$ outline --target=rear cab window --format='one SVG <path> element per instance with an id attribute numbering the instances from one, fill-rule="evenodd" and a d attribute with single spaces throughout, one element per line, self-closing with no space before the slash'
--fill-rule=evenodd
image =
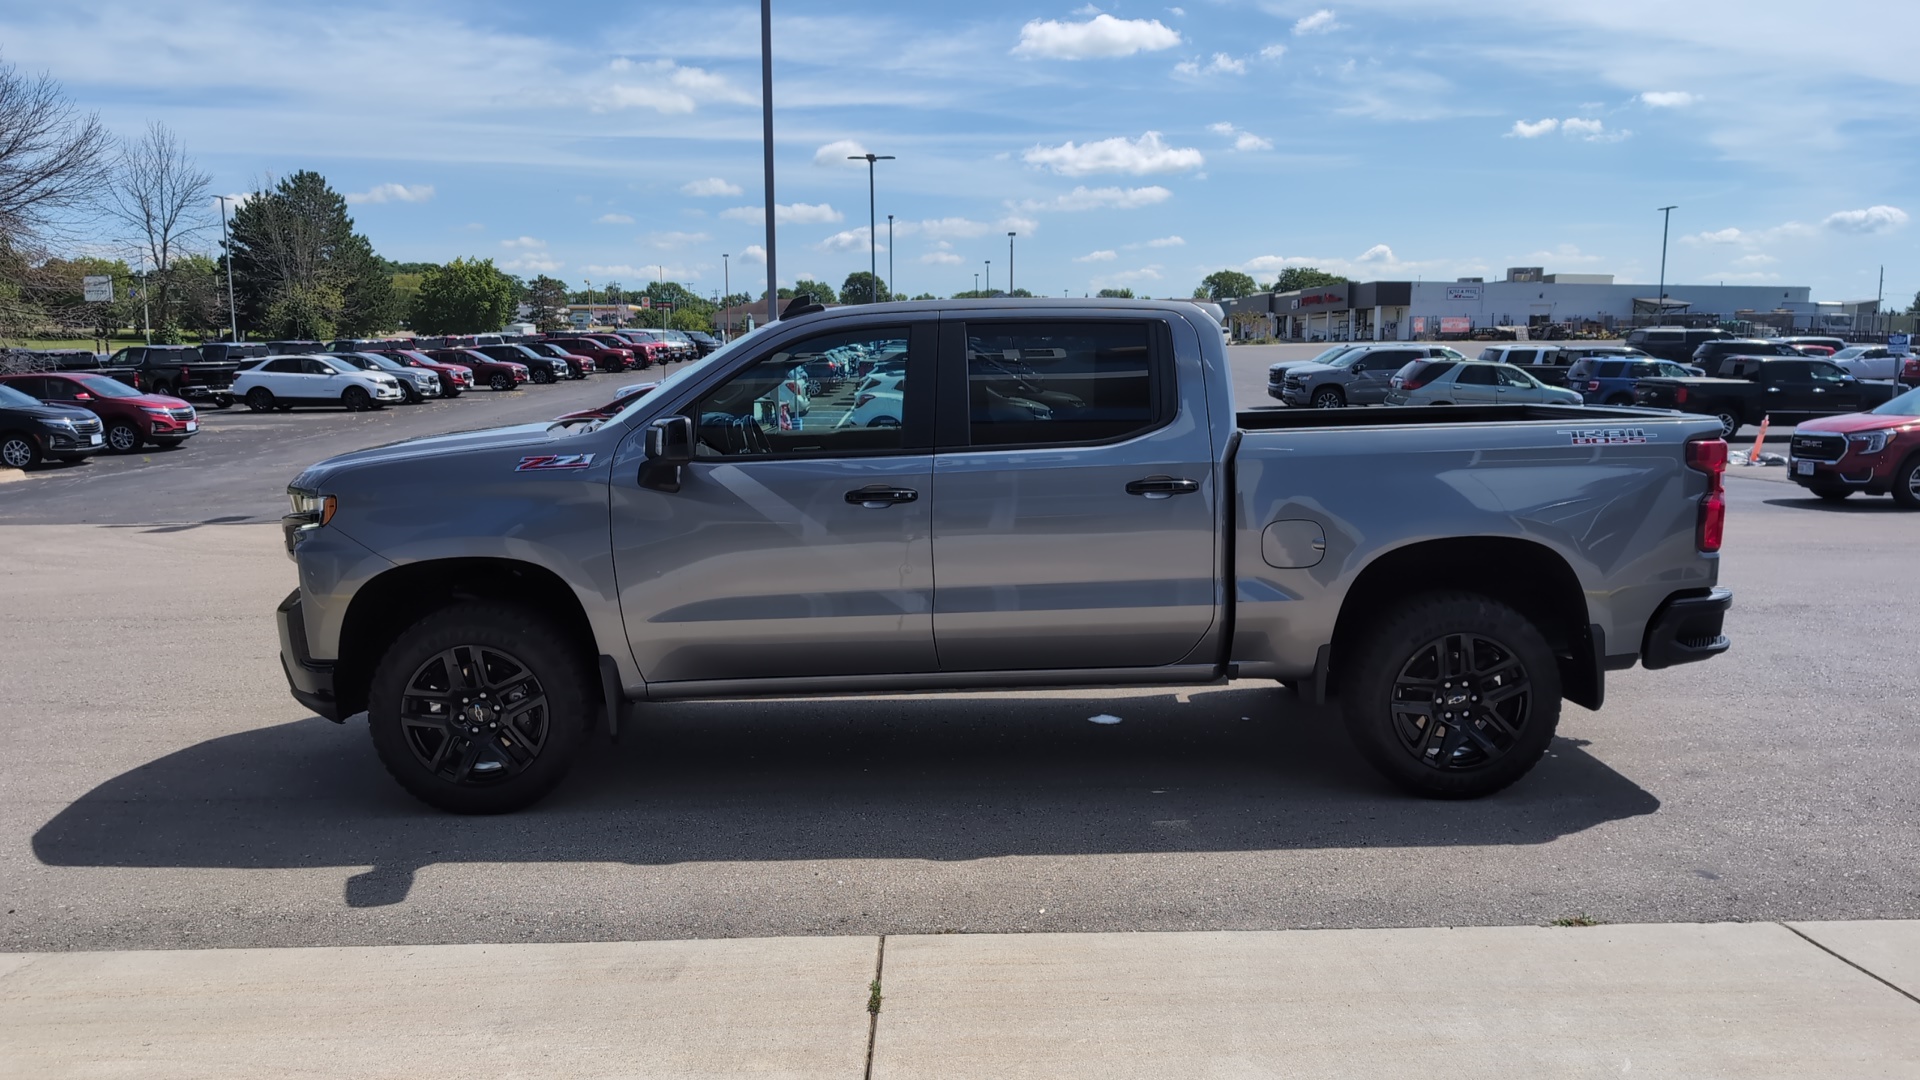
<path id="1" fill-rule="evenodd" d="M 1054 320 L 972 322 L 966 325 L 963 357 L 965 445 L 978 448 L 1083 445 L 1117 441 L 1143 434 L 1171 421 L 1177 408 L 1171 357 L 1164 345 L 1164 327 L 1154 321 L 1080 321 Z"/>
<path id="2" fill-rule="evenodd" d="M 1456 366 L 1457 361 L 1426 359 L 1411 362 L 1402 367 L 1394 376 L 1396 383 L 1404 387 L 1415 387 L 1433 382 L 1445 375 Z"/>

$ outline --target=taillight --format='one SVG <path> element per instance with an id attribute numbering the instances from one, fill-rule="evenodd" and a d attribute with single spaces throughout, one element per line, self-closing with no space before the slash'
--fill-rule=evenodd
<path id="1" fill-rule="evenodd" d="M 858 395 L 855 403 L 857 408 L 866 404 L 875 399 L 876 395 L 868 393 Z"/>
<path id="2" fill-rule="evenodd" d="M 1718 552 L 1721 548 L 1724 533 L 1725 511 L 1723 480 L 1729 457 L 1729 448 L 1724 439 L 1693 440 L 1686 444 L 1686 461 L 1689 468 L 1706 474 L 1709 479 L 1708 491 L 1700 500 L 1696 531 L 1697 549 L 1704 553 Z"/>
<path id="3" fill-rule="evenodd" d="M 1598 392 L 1602 386 L 1597 379 L 1588 381 L 1585 388 L 1589 392 Z"/>
<path id="4" fill-rule="evenodd" d="M 189 376 L 189 368 L 183 365 L 179 370 L 179 380 L 181 384 L 185 384 L 188 380 Z"/>
<path id="5" fill-rule="evenodd" d="M 1674 393 L 1674 403 L 1677 405 L 1683 405 L 1687 403 L 1689 395 L 1686 387 L 1682 386 L 1677 388 Z"/>
<path id="6" fill-rule="evenodd" d="M 1400 383 L 1400 388 L 1407 391 L 1417 390 L 1426 385 L 1426 381 L 1415 379 L 1406 379 Z"/>

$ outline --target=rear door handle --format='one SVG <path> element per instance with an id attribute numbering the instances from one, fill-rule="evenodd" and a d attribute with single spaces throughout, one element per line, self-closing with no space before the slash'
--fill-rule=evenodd
<path id="1" fill-rule="evenodd" d="M 1199 482 L 1195 480 L 1156 475 L 1129 482 L 1125 489 L 1128 494 L 1143 496 L 1150 499 L 1164 499 L 1176 494 L 1194 493 L 1199 489 Z"/>
<path id="2" fill-rule="evenodd" d="M 845 496 L 846 502 L 866 508 L 883 508 L 891 505 L 909 503 L 916 501 L 919 493 L 913 489 L 898 488 L 881 485 L 874 485 L 847 492 Z"/>

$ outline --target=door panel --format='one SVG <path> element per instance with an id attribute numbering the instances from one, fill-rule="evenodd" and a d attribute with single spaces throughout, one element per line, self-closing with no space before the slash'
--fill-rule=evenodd
<path id="1" fill-rule="evenodd" d="M 1218 498 L 1211 438 L 1204 416 L 1182 408 L 1173 380 L 1177 362 L 1200 385 L 1198 356 L 1174 360 L 1169 327 L 1155 321 L 1121 324 L 1026 319 L 1018 322 L 976 321 L 959 333 L 943 333 L 942 387 L 966 390 L 942 393 L 942 432 L 964 430 L 967 446 L 943 447 L 934 464 L 934 638 L 944 671 L 1074 669 L 1171 665 L 1185 660 L 1212 627 L 1219 604 L 1216 563 Z"/>
<path id="2" fill-rule="evenodd" d="M 874 330 L 796 338 L 771 338 L 767 347 L 736 365 L 724 381 L 673 408 L 696 419 L 696 459 L 681 469 L 680 491 L 666 492 L 641 484 L 643 431 L 628 437 L 613 471 L 611 501 L 614 557 L 623 614 L 634 659 L 649 683 L 938 671 L 933 646 L 931 388 L 933 321 Z M 813 397 L 794 392 L 792 370 L 827 350 L 852 367 L 856 355 L 905 359 L 905 424 L 872 424 L 857 403 L 861 389 L 853 379 Z"/>
<path id="3" fill-rule="evenodd" d="M 1454 382 L 1454 401 L 1459 404 L 1491 404 L 1497 401 L 1496 387 L 1497 380 L 1491 367 L 1466 363 L 1458 364 Z"/>

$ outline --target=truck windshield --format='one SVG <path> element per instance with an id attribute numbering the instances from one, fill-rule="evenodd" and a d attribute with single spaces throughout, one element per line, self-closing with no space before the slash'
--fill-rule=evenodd
<path id="1" fill-rule="evenodd" d="M 1898 396 L 1871 410 L 1871 414 L 1899 416 L 1920 416 L 1920 387 Z"/>

